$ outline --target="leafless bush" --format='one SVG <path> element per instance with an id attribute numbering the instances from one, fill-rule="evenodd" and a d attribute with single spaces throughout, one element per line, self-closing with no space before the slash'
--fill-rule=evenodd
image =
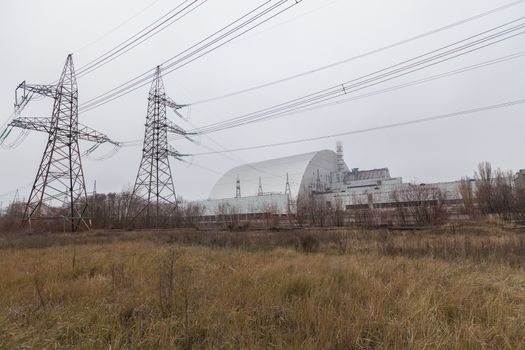
<path id="1" fill-rule="evenodd" d="M 381 222 L 381 209 L 374 208 L 370 208 L 365 206 L 353 209 L 353 214 L 355 223 L 361 226 L 367 227 L 371 227 L 378 226 Z"/>
<path id="2" fill-rule="evenodd" d="M 217 210 L 216 215 L 218 219 L 223 225 L 223 227 L 232 230 L 237 230 L 240 226 L 240 216 L 238 210 L 235 206 L 224 203 L 219 203 Z"/>
<path id="3" fill-rule="evenodd" d="M 525 188 L 516 188 L 514 193 L 515 203 L 515 209 L 516 215 L 518 220 L 525 220 Z"/>
<path id="4" fill-rule="evenodd" d="M 475 204 L 481 213 L 487 215 L 495 215 L 504 220 L 510 220 L 514 218 L 521 220 L 525 217 L 525 200 L 524 189 L 514 182 L 513 171 L 504 171 L 500 169 L 493 170 L 492 165 L 488 162 L 483 162 L 478 165 L 478 170 L 475 174 Z"/>
<path id="5" fill-rule="evenodd" d="M 299 196 L 298 201 L 298 217 L 299 223 L 304 222 L 308 222 L 314 226 L 323 227 L 331 224 L 331 220 L 333 216 L 334 209 L 329 201 L 325 201 L 322 197 L 313 193 L 310 190 L 306 195 Z"/>
<path id="6" fill-rule="evenodd" d="M 4 232 L 10 232 L 19 230 L 25 207 L 25 203 L 20 201 L 14 201 L 9 204 L 4 213 L 0 212 L 0 230 Z"/>
<path id="7" fill-rule="evenodd" d="M 88 206 L 89 214 L 92 219 L 93 228 L 108 228 L 112 229 L 117 228 L 122 228 L 126 226 L 128 204 L 130 203 L 130 192 L 125 191 L 120 193 L 96 194 L 88 197 Z M 131 208 L 138 204 L 137 200 L 131 203 Z"/>
<path id="8" fill-rule="evenodd" d="M 333 219 L 332 221 L 334 226 L 342 227 L 345 223 L 345 213 L 342 201 L 339 197 L 335 202 L 335 209 L 333 212 Z"/>
<path id="9" fill-rule="evenodd" d="M 439 188 L 425 185 L 410 184 L 407 186 L 394 190 L 391 197 L 396 205 L 396 212 L 398 221 L 402 224 L 409 224 L 413 222 L 418 225 L 433 225 L 443 223 L 447 218 L 447 214 L 445 205 L 446 197 L 444 193 Z"/>
<path id="10" fill-rule="evenodd" d="M 187 203 L 184 209 L 184 214 L 185 222 L 188 227 L 197 227 L 200 217 L 204 214 L 205 208 L 205 207 L 197 203 L 193 203 L 189 202 L 190 203 Z"/>
<path id="11" fill-rule="evenodd" d="M 508 219 L 513 210 L 513 177 L 512 172 L 505 172 L 498 168 L 495 172 L 489 162 L 481 162 L 478 167 L 478 172 L 476 172 L 476 195 L 480 210 L 485 214 L 497 214 L 506 219 Z"/>
<path id="12" fill-rule="evenodd" d="M 346 230 L 342 230 L 335 233 L 334 237 L 334 241 L 340 253 L 340 254 L 345 255 L 350 253 L 351 251 L 351 234 L 350 232 Z"/>
<path id="13" fill-rule="evenodd" d="M 313 235 L 307 234 L 306 235 L 300 236 L 299 239 L 299 247 L 303 252 L 307 253 L 311 253 L 318 250 L 319 248 L 319 240 L 315 237 Z"/>
<path id="14" fill-rule="evenodd" d="M 476 205 L 476 198 L 474 186 L 475 182 L 467 178 L 462 178 L 458 189 L 462 199 L 463 203 L 463 214 L 467 215 L 471 219 L 476 219 L 479 215 L 479 211 Z"/>
<path id="15" fill-rule="evenodd" d="M 457 237 L 445 236 L 428 240 L 427 233 L 415 234 L 410 240 L 396 240 L 394 236 L 390 235 L 385 236 L 384 239 L 378 241 L 377 247 L 380 253 L 389 256 L 403 256 L 411 258 L 430 257 L 443 260 L 451 261 L 459 259 L 464 259 L 479 263 L 498 263 L 507 265 L 518 268 L 525 266 L 525 237 L 518 236 L 513 238 L 508 238 L 501 242 L 496 242 L 488 237 L 462 236 Z"/>

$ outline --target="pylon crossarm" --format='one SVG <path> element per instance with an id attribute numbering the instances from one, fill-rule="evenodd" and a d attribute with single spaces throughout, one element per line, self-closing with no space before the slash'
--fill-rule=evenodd
<path id="1" fill-rule="evenodd" d="M 112 144 L 116 146 L 120 146 L 120 143 L 117 142 L 112 140 L 106 135 L 93 129 L 89 127 L 79 123 L 78 126 L 79 139 L 87 141 L 89 141 L 101 144 L 107 142 Z"/>
<path id="2" fill-rule="evenodd" d="M 10 122 L 9 126 L 29 130 L 49 133 L 56 132 L 65 132 L 69 130 L 62 127 L 52 125 L 52 119 L 49 117 L 19 117 Z M 79 123 L 77 130 L 72 131 L 78 135 L 78 139 L 97 143 L 101 144 L 107 142 L 111 143 L 115 145 L 119 145 L 118 143 L 112 140 L 106 135 Z"/>
<path id="3" fill-rule="evenodd" d="M 39 131 L 49 133 L 52 131 L 51 118 L 47 117 L 30 117 L 28 118 L 24 117 L 20 117 L 12 120 L 9 124 L 9 126 L 28 130 L 35 131 Z"/>
<path id="4" fill-rule="evenodd" d="M 19 101 L 18 96 L 16 96 L 15 101 L 14 107 L 15 107 L 14 111 L 14 115 L 19 116 L 28 104 L 32 98 L 34 94 L 32 93 L 28 93 L 30 94 L 24 95 Z"/>
<path id="5" fill-rule="evenodd" d="M 23 88 L 29 92 L 52 98 L 56 97 L 56 92 L 57 86 L 55 85 L 40 85 L 34 84 L 32 85 L 24 85 L 24 87 Z"/>
<path id="6" fill-rule="evenodd" d="M 190 134 L 186 132 L 186 131 L 171 121 L 167 119 L 164 125 L 161 125 L 167 128 L 167 131 L 173 133 L 185 136 Z"/>
<path id="7" fill-rule="evenodd" d="M 57 93 L 57 85 L 49 85 L 27 84 L 25 81 L 18 85 L 15 91 L 15 108 L 18 109 L 21 107 L 25 106 L 32 97 L 33 93 L 47 97 L 55 98 Z"/>
<path id="8" fill-rule="evenodd" d="M 178 104 L 168 96 L 164 96 L 161 102 L 167 107 L 168 107 L 172 109 L 178 114 L 177 110 L 185 107 L 188 105 Z"/>
<path id="9" fill-rule="evenodd" d="M 183 157 L 187 157 L 191 155 L 185 154 L 183 154 L 179 152 L 174 148 L 170 145 L 168 145 L 168 155 L 182 161 L 183 159 Z"/>

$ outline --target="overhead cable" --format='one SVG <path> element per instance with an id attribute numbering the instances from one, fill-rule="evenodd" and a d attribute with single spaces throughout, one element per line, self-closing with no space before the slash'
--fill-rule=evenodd
<path id="1" fill-rule="evenodd" d="M 332 134 L 308 138 L 305 138 L 282 142 L 276 143 L 265 144 L 254 146 L 230 149 L 223 151 L 196 153 L 193 156 L 200 156 L 216 154 L 223 152 L 235 152 L 252 150 L 276 147 L 307 142 L 358 134 L 394 128 L 411 125 L 446 119 L 458 118 L 486 111 L 506 108 L 518 105 L 525 104 L 525 99 L 519 99 L 498 104 L 486 106 L 465 110 L 444 114 L 428 117 L 383 125 L 361 129 L 353 130 Z"/>
<path id="2" fill-rule="evenodd" d="M 354 56 L 326 65 L 276 80 L 244 89 L 197 101 L 190 103 L 193 105 L 197 105 L 215 101 L 258 90 L 296 79 L 332 68 L 369 56 L 424 38 L 473 21 L 486 17 L 490 15 L 510 8 L 525 2 L 525 0 L 520 0 L 483 12 L 479 14 L 432 30 L 379 48 Z"/>

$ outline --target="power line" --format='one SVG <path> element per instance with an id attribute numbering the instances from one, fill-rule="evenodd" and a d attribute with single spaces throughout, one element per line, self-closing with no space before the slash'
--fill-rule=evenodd
<path id="1" fill-rule="evenodd" d="M 220 41 L 236 31 L 240 30 L 259 18 L 288 2 L 290 0 L 282 0 L 250 18 L 236 27 L 220 35 L 216 38 L 212 38 L 219 34 L 256 11 L 262 9 L 273 0 L 270 0 L 251 11 L 235 21 L 222 28 L 189 48 L 161 63 L 167 74 L 168 74 L 221 47 L 241 35 L 251 30 L 265 22 L 265 21 L 259 23 L 245 31 L 199 55 L 191 60 L 176 68 L 168 70 L 170 68 L 197 54 Z M 146 72 L 139 76 L 130 80 L 123 84 L 86 102 L 83 106 L 87 111 L 114 100 L 148 84 L 149 76 L 141 78 L 143 76 L 149 72 Z M 278 15 L 298 3 L 295 3 L 267 19 L 268 20 Z M 209 43 L 205 41 L 212 39 Z M 176 59 L 178 60 L 170 62 Z M 138 81 L 134 81 L 140 78 Z"/>
<path id="2" fill-rule="evenodd" d="M 260 9 L 271 2 L 273 0 L 269 0 L 254 9 L 241 17 L 218 30 L 200 41 L 181 52 L 175 55 L 161 63 L 158 65 L 162 66 L 168 63 L 172 60 L 177 58 L 195 48 L 199 45 L 207 41 L 241 20 L 251 14 Z M 149 70 L 145 72 L 112 89 L 107 92 L 89 100 L 84 104 L 88 104 L 118 89 L 126 86 L 127 84 L 134 83 L 138 84 L 153 77 L 153 73 L 146 77 L 146 75 L 150 72 L 154 70 Z M 140 82 L 134 82 L 138 79 L 140 79 Z"/>
<path id="3" fill-rule="evenodd" d="M 525 2 L 525 0 L 519 0 L 476 15 L 441 27 L 382 47 L 354 56 L 326 65 L 300 73 L 276 80 L 259 85 L 225 94 L 197 101 L 190 104 L 197 105 L 215 101 L 258 90 L 283 83 L 289 81 L 329 69 L 353 61 L 375 54 L 415 41 L 464 24 L 488 16 L 497 12 L 502 11 Z"/>
<path id="4" fill-rule="evenodd" d="M 445 114 L 407 121 L 388 124 L 362 129 L 354 130 L 333 134 L 282 142 L 246 147 L 231 149 L 224 151 L 211 152 L 195 153 L 194 156 L 200 156 L 217 154 L 221 152 L 235 152 L 276 147 L 320 140 L 364 133 L 394 128 L 445 119 L 449 119 L 461 117 L 490 110 L 494 110 L 518 105 L 525 104 L 525 99 L 517 99 L 519 100 L 510 101 L 503 103 L 481 107 Z"/>
<path id="5" fill-rule="evenodd" d="M 204 0 L 198 4 L 199 0 L 192 0 L 194 1 L 185 0 L 162 17 L 146 27 L 114 48 L 99 56 L 85 65 L 79 68 L 78 73 L 79 77 L 84 76 L 94 71 L 111 62 L 117 58 L 161 32 L 173 24 L 177 22 L 207 2 L 209 0 Z M 169 17 L 163 20 L 161 20 L 167 16 Z M 193 8 L 191 7 L 196 4 Z"/>
<path id="6" fill-rule="evenodd" d="M 105 38 L 122 27 L 141 15 L 152 7 L 160 1 L 161 0 L 155 0 L 148 5 L 140 10 L 131 17 L 127 19 L 103 34 L 99 37 L 92 41 L 86 44 L 73 52 L 77 53 L 81 51 L 82 51 Z"/>
<path id="7" fill-rule="evenodd" d="M 264 120 L 268 120 L 310 111 L 316 110 L 357 100 L 382 94 L 391 92 L 405 88 L 414 86 L 433 81 L 449 77 L 501 63 L 520 58 L 525 57 L 525 51 L 521 51 L 516 53 L 500 57 L 490 60 L 467 66 L 457 69 L 419 79 L 405 83 L 351 97 L 343 100 L 339 100 L 328 103 L 317 105 L 309 108 L 303 107 L 278 114 L 277 114 Z M 122 146 L 127 147 L 132 147 L 141 145 L 141 140 L 122 142 Z"/>
<path id="8" fill-rule="evenodd" d="M 88 101 L 83 105 L 81 107 L 85 112 L 110 102 L 148 84 L 153 74 L 152 70 L 150 70 L 112 89 L 107 92 L 96 97 Z M 393 47 L 448 29 L 491 14 L 506 9 L 524 2 L 525 0 L 520 0 L 480 14 L 435 30 L 410 38 L 376 50 L 326 66 L 307 72 L 300 74 L 311 74 L 317 71 L 327 69 L 333 66 L 345 63 L 352 60 L 386 50 Z M 274 82 L 277 83 L 295 78 L 297 76 L 293 76 Z M 219 33 L 230 26 L 230 24 L 207 38 L 207 39 Z M 163 65 L 179 56 L 179 54 L 162 63 Z M 182 67 L 178 67 L 174 69 L 166 72 L 168 74 Z M 199 43 L 205 42 L 205 39 Z M 269 1 L 268 2 L 260 6 L 266 5 Z"/>
<path id="9" fill-rule="evenodd" d="M 398 85 L 351 97 L 347 99 L 339 100 L 328 103 L 318 105 L 308 108 L 302 108 L 275 115 L 264 120 L 274 119 L 299 113 L 308 112 L 353 101 L 386 93 L 409 87 L 444 78 L 452 76 L 474 70 L 515 59 L 520 58 L 525 56 L 525 51 L 497 59 L 488 61 L 478 64 L 439 74 Z"/>
<path id="10" fill-rule="evenodd" d="M 97 69 L 115 59 L 117 57 L 113 57 L 110 61 L 105 61 L 130 45 L 134 44 L 140 39 L 168 21 L 181 12 L 181 11 L 171 16 L 160 24 L 156 26 L 156 24 L 190 0 L 184 0 L 183 2 L 155 21 L 134 35 L 110 50 L 84 65 L 78 71 L 85 74 L 78 74 L 78 76 L 87 74 Z M 92 45 L 126 24 L 140 15 L 159 1 L 160 0 L 156 0 L 141 10 L 136 14 L 103 35 L 82 47 L 77 52 L 82 50 Z M 137 44 L 116 56 L 118 57 L 128 51 L 155 35 L 194 10 L 209 0 L 203 0 L 204 2 L 200 4 L 179 18 L 174 20 L 165 27 L 154 33 Z M 16 115 L 16 111 L 12 113 L 0 127 L 0 129 L 4 128 L 13 118 Z M 152 26 L 155 26 L 151 30 L 147 31 Z M 56 81 L 50 84 L 50 85 L 58 83 Z M 136 40 L 131 40 L 138 36 L 139 36 Z M 195 0 L 194 3 L 200 0 Z"/>
<path id="11" fill-rule="evenodd" d="M 366 75 L 299 98 L 294 99 L 254 112 L 237 117 L 214 123 L 205 126 L 191 131 L 198 133 L 209 133 L 232 128 L 256 122 L 267 119 L 271 119 L 274 115 L 284 113 L 306 107 L 333 99 L 380 84 L 385 82 L 420 70 L 458 57 L 478 50 L 525 33 L 524 31 L 515 34 L 511 34 L 525 27 L 523 23 L 513 27 L 449 50 L 448 51 L 439 53 L 443 48 L 438 49 L 411 59 Z M 444 47 L 447 48 L 470 39 L 468 38 Z M 423 58 L 424 57 L 437 52 L 439 52 L 432 57 Z M 408 63 L 418 58 L 422 59 L 413 63 Z M 492 29 L 484 33 L 495 30 Z M 507 35 L 507 37 L 497 38 Z M 402 66 L 406 63 L 410 64 Z"/>
<path id="12" fill-rule="evenodd" d="M 209 53 L 214 51 L 225 45 L 240 36 L 243 35 L 300 3 L 298 0 L 281 0 L 274 4 L 270 4 L 272 0 L 270 0 L 263 4 L 194 45 L 160 64 L 163 68 L 166 75 L 185 66 Z M 153 75 L 150 74 L 151 70 L 149 70 L 108 91 L 89 100 L 81 106 L 82 112 L 86 112 L 119 98 L 148 84 Z M 290 2 L 293 2 L 288 6 L 279 11 L 275 12 L 277 9 Z M 236 26 L 234 25 L 254 13 L 254 15 Z"/>

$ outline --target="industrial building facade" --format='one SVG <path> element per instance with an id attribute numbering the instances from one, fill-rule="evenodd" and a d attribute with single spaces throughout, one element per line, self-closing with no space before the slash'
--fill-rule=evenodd
<path id="1" fill-rule="evenodd" d="M 402 178 L 391 176 L 388 168 L 368 170 L 350 169 L 344 161 L 342 145 L 338 143 L 336 151 L 325 150 L 248 164 L 233 168 L 220 177 L 212 189 L 208 199 L 197 203 L 202 207 L 204 220 L 208 222 L 218 221 L 227 216 L 235 215 L 248 220 L 271 216 L 286 217 L 295 217 L 310 209 L 312 202 L 321 207 L 342 212 L 347 221 L 364 209 L 381 210 L 383 219 L 379 219 L 380 224 L 391 224 L 393 220 L 383 214 L 400 205 L 410 206 L 413 201 L 432 203 L 438 201 L 445 203 L 448 208 L 456 208 L 461 204 L 460 181 L 416 185 L 403 182 Z"/>

